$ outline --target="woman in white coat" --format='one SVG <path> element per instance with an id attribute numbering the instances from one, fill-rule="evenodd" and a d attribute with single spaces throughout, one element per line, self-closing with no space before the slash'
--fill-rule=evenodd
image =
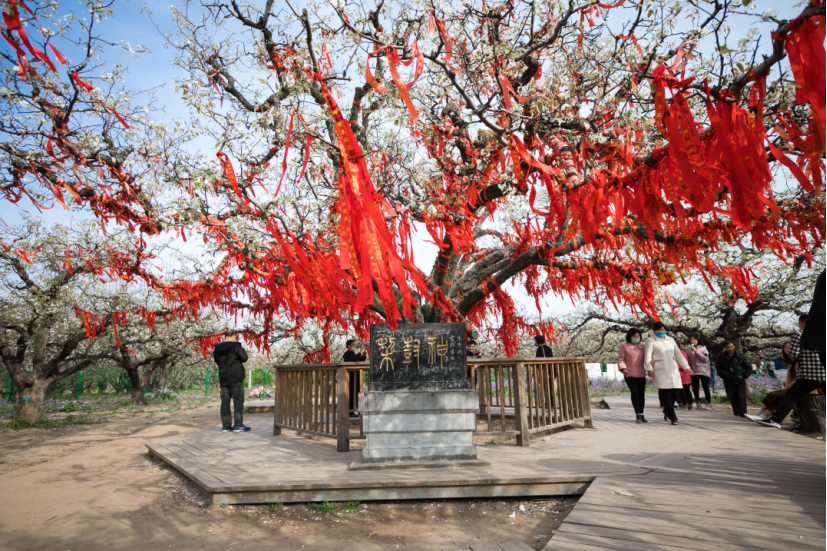
<path id="1" fill-rule="evenodd" d="M 670 421 L 674 425 L 678 425 L 678 420 L 674 410 L 674 404 L 678 393 L 683 387 L 678 366 L 679 365 L 691 375 L 691 370 L 686 359 L 675 341 L 670 337 L 666 336 L 665 326 L 660 322 L 656 322 L 653 326 L 654 334 L 645 340 L 644 353 L 644 364 L 647 369 L 647 374 L 653 378 L 653 385 L 657 389 L 664 414 L 664 420 Z"/>

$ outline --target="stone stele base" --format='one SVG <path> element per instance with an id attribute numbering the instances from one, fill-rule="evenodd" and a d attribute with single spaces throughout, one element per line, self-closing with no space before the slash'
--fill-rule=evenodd
<path id="1" fill-rule="evenodd" d="M 422 461 L 475 460 L 477 456 L 476 446 L 472 443 L 479 403 L 477 393 L 472 390 L 442 390 L 438 391 L 396 391 L 368 392 L 359 394 L 359 411 L 362 416 L 366 443 L 362 456 L 363 463 L 375 463 L 395 461 Z"/>

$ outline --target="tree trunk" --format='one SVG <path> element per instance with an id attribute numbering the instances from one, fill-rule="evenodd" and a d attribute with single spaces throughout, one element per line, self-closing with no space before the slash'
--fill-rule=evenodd
<path id="1" fill-rule="evenodd" d="M 159 369 L 159 389 L 166 389 L 169 376 L 172 370 L 172 365 L 165 365 Z"/>
<path id="2" fill-rule="evenodd" d="M 25 385 L 20 388 L 19 405 L 16 414 L 16 419 L 30 423 L 36 423 L 41 419 L 42 413 L 42 406 L 44 399 L 47 386 L 46 381 L 40 380 L 35 380 L 29 385 Z"/>
<path id="3" fill-rule="evenodd" d="M 144 389 L 147 382 L 146 378 L 141 377 L 140 370 L 136 368 L 137 369 L 127 370 L 128 376 L 129 374 L 131 384 L 130 393 L 130 398 L 135 405 L 145 405 Z"/>
<path id="4" fill-rule="evenodd" d="M 809 395 L 802 398 L 798 404 L 802 429 L 806 432 L 810 432 L 825 433 L 825 396 L 821 395 Z"/>

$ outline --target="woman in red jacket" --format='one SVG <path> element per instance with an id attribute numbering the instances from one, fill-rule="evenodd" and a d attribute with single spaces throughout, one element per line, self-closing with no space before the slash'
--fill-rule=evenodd
<path id="1" fill-rule="evenodd" d="M 618 368 L 623 374 L 631 393 L 631 398 L 636 417 L 637 423 L 648 423 L 643 414 L 645 402 L 646 371 L 643 364 L 644 358 L 644 346 L 641 340 L 641 332 L 635 328 L 630 328 L 626 334 L 626 341 L 620 348 L 618 359 Z"/>

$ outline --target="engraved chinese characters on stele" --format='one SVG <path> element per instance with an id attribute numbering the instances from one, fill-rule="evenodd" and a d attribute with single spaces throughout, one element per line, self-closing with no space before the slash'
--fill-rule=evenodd
<path id="1" fill-rule="evenodd" d="M 394 365 L 392 357 L 396 343 L 396 338 L 392 335 L 390 336 L 384 336 L 377 339 L 377 344 L 381 358 L 379 369 L 392 370 L 394 369 Z"/>
<path id="2" fill-rule="evenodd" d="M 395 332 L 386 325 L 371 325 L 371 375 L 371 391 L 463 389 L 470 388 L 466 362 L 465 345 L 466 340 L 464 324 L 424 324 L 410 325 L 400 324 Z"/>

